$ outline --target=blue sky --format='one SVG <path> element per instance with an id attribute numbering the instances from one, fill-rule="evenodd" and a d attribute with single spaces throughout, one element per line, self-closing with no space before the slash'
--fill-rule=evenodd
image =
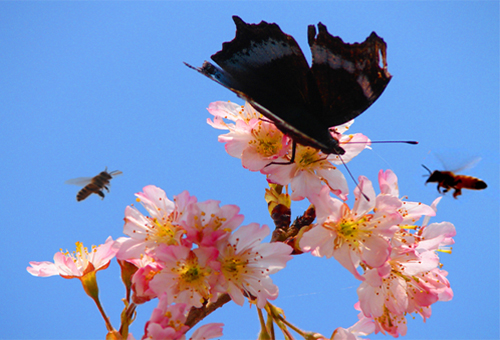
<path id="1" fill-rule="evenodd" d="M 217 139 L 218 132 L 206 124 L 208 103 L 219 100 L 239 101 L 234 94 L 184 66 L 183 61 L 199 66 L 234 36 L 235 28 L 230 16 L 237 15 L 250 24 L 265 21 L 278 23 L 283 31 L 294 36 L 310 61 L 306 25 L 323 22 L 331 33 L 349 42 L 360 42 L 375 30 L 388 44 L 388 68 L 393 78 L 379 100 L 356 120 L 350 131 L 362 132 L 373 140 L 419 140 L 420 145 L 377 145 L 348 164 L 354 176 L 364 175 L 376 182 L 378 170 L 390 168 L 399 176 L 400 194 L 429 205 L 438 195 L 434 184 L 425 186 L 423 163 L 432 169 L 443 169 L 438 154 L 451 170 L 479 156 L 483 160 L 465 172 L 488 182 L 486 191 L 467 191 L 457 200 L 448 195 L 441 200 L 435 221 L 452 221 L 458 230 L 452 255 L 440 255 L 455 294 L 453 301 L 434 304 L 432 317 L 424 324 L 419 316 L 409 320 L 407 339 L 499 339 L 499 3 L 495 1 L 425 2 L 4 2 L 0 3 L 0 96 L 1 110 L 0 139 L 3 234 L 0 255 L 4 258 L 0 318 L 0 339 L 102 339 L 106 330 L 93 302 L 86 296 L 77 280 L 31 277 L 25 269 L 29 261 L 49 261 L 60 248 L 73 250 L 76 240 L 88 246 L 103 243 L 108 236 L 122 237 L 124 209 L 146 184 L 161 186 L 170 198 L 186 189 L 201 200 L 218 199 L 224 204 L 239 204 L 246 223 L 255 222 L 272 225 L 264 199 L 265 176 L 242 169 L 240 161 L 227 155 Z M 281 290 L 276 304 L 284 309 L 288 319 L 301 328 L 329 335 L 338 326 L 348 327 L 356 321 L 357 281 L 334 261 L 300 255 L 273 278 Z M 209 317 L 207 321 L 226 323 L 223 339 L 254 339 L 259 329 L 255 309 L 229 304 Z M 112 181 L 111 191 L 102 202 L 96 195 L 78 204 L 75 199 L 78 187 L 63 184 L 66 179 L 97 174 L 106 167 L 125 173 Z M 124 294 L 115 262 L 106 271 L 98 273 L 102 303 L 117 328 Z M 140 307 L 132 331 L 138 339 L 155 303 Z M 293 204 L 294 215 L 302 213 L 309 204 L 304 201 Z M 378 334 L 370 339 L 386 338 Z"/>

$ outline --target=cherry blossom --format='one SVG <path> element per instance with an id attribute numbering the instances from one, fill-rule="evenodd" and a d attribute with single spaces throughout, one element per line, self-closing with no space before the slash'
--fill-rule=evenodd
<path id="1" fill-rule="evenodd" d="M 143 340 L 147 339 L 164 340 L 162 339 L 177 340 L 185 340 L 186 338 L 185 334 L 191 328 L 185 325 L 186 319 L 186 315 L 189 310 L 187 305 L 182 303 L 174 304 L 170 304 L 166 294 L 161 294 L 158 305 L 153 311 L 150 320 L 146 323 L 144 336 L 142 338 Z M 210 323 L 200 327 L 195 331 L 190 339 L 194 339 L 198 340 L 209 339 L 222 336 L 222 323 Z"/>
<path id="2" fill-rule="evenodd" d="M 182 224 L 186 234 L 186 240 L 201 246 L 214 246 L 217 240 L 236 229 L 242 223 L 244 216 L 238 213 L 240 209 L 234 205 L 226 205 L 219 207 L 220 202 L 215 200 L 207 200 L 207 201 L 189 205 L 189 212 Z"/>
<path id="3" fill-rule="evenodd" d="M 269 276 L 284 268 L 291 257 L 292 248 L 286 244 L 280 243 L 262 243 L 263 239 L 270 234 L 270 228 L 264 224 L 261 228 L 257 223 L 253 223 L 241 227 L 235 232 L 224 242 L 219 242 L 219 255 L 218 260 L 221 264 L 220 277 L 219 281 L 220 287 L 218 287 L 219 292 L 227 292 L 235 303 L 243 306 L 245 294 L 256 299 L 257 308 L 263 308 L 268 300 L 273 300 L 277 298 L 278 294 L 278 287 L 273 284 L 272 280 Z"/>
<path id="4" fill-rule="evenodd" d="M 246 103 L 242 106 L 229 102 L 214 102 L 209 105 L 208 111 L 214 115 L 214 121 L 207 120 L 210 125 L 218 129 L 226 129 L 231 131 L 227 134 L 219 136 L 219 141 L 225 143 L 226 150 L 231 156 L 242 159 L 242 166 L 252 171 L 259 171 L 271 162 L 283 157 L 288 151 L 290 147 L 289 144 L 290 140 L 270 122 L 262 118 L 262 115 L 255 110 L 250 104 Z M 223 119 L 227 119 L 235 123 L 225 123 Z"/>
<path id="5" fill-rule="evenodd" d="M 390 257 L 383 266 L 376 268 L 367 268 L 363 276 L 365 280 L 357 290 L 361 308 L 365 316 L 374 319 L 376 326 L 376 332 L 397 336 L 406 334 L 406 313 L 418 313 L 425 319 L 431 316 L 431 305 L 438 301 L 449 301 L 454 296 L 447 278 L 447 272 L 440 269 L 440 261 L 435 251 L 442 246 L 452 244 L 455 230 L 452 224 L 444 222 L 417 227 L 415 233 L 411 233 L 406 229 L 400 229 L 391 240 L 392 248 Z M 437 202 L 431 207 L 435 210 Z M 428 224 L 428 217 L 423 221 Z"/>
<path id="6" fill-rule="evenodd" d="M 157 262 L 151 257 L 145 254 L 141 259 L 129 259 L 128 262 L 135 264 L 138 268 L 132 277 L 131 282 L 131 286 L 133 294 L 132 297 L 132 301 L 137 304 L 141 304 L 151 300 L 152 299 L 157 297 L 157 293 L 152 290 L 149 284 L 156 274 L 160 272 L 164 268 L 161 264 Z"/>
<path id="7" fill-rule="evenodd" d="M 160 244 L 177 245 L 182 244 L 182 237 L 186 232 L 181 224 L 187 209 L 190 205 L 196 203 L 196 197 L 191 196 L 185 191 L 174 197 L 174 201 L 170 201 L 163 190 L 153 185 L 150 185 L 143 188 L 143 192 L 136 194 L 138 200 L 148 212 L 151 216 L 145 216 L 136 208 L 132 206 L 126 207 L 125 216 L 124 234 L 131 236 L 121 245 L 119 258 L 139 258 L 149 248 L 154 248 Z"/>
<path id="8" fill-rule="evenodd" d="M 210 291 L 217 281 L 216 273 L 220 270 L 220 265 L 216 260 L 218 253 L 217 249 L 209 247 L 204 247 L 192 249 L 184 246 L 174 246 L 160 245 L 154 252 L 154 257 L 162 264 L 163 268 L 149 283 L 149 287 L 158 295 L 167 293 L 167 300 L 171 303 L 175 302 L 188 304 L 188 306 L 201 307 L 205 300 L 210 300 L 212 296 Z"/>
<path id="9" fill-rule="evenodd" d="M 375 330 L 375 324 L 373 320 L 366 317 L 361 311 L 358 315 L 359 320 L 355 324 L 348 328 L 344 328 L 340 327 L 335 330 L 331 338 L 333 340 L 360 340 L 365 339 L 364 337 L 374 332 Z M 355 306 L 356 310 L 360 310 L 358 302 Z"/>
<path id="10" fill-rule="evenodd" d="M 268 175 L 268 181 L 282 185 L 290 185 L 292 192 L 291 196 L 292 200 L 301 200 L 318 194 L 323 186 L 328 186 L 332 192 L 343 200 L 347 200 L 348 188 L 345 177 L 336 165 L 349 162 L 353 158 L 369 145 L 369 139 L 362 134 L 346 135 L 331 131 L 346 153 L 341 156 L 331 154 L 326 156 L 319 150 L 297 144 L 294 163 L 288 164 L 272 164 L 262 169 L 261 172 Z M 337 127 L 335 131 L 346 131 L 348 127 L 353 121 Z M 292 156 L 289 153 L 287 160 Z"/>
<path id="11" fill-rule="evenodd" d="M 316 149 L 297 144 L 294 163 L 288 164 L 283 164 L 289 162 L 292 156 L 291 139 L 282 133 L 276 126 L 261 115 L 248 102 L 243 106 L 228 102 L 214 102 L 209 105 L 208 111 L 215 116 L 213 121 L 207 120 L 213 128 L 230 130 L 228 134 L 219 136 L 219 141 L 226 144 L 226 150 L 231 156 L 242 159 L 242 166 L 252 171 L 260 171 L 268 176 L 268 180 L 272 183 L 291 186 L 293 200 L 301 200 L 312 195 L 317 194 L 324 185 L 328 186 L 334 194 L 338 195 L 341 199 L 346 200 L 348 191 L 347 183 L 343 175 L 332 162 L 336 164 L 347 163 L 369 145 L 369 139 L 361 134 L 343 135 L 349 128 L 353 121 L 331 129 L 332 136 L 337 139 L 346 152 L 341 158 L 337 155 L 326 155 Z M 226 123 L 224 119 L 234 122 L 235 123 Z M 281 163 L 281 164 L 272 164 L 272 162 Z"/>
<path id="12" fill-rule="evenodd" d="M 310 199 L 316 208 L 318 222 L 309 230 L 305 232 L 300 242 L 300 247 L 305 251 L 310 251 L 312 255 L 320 257 L 325 256 L 329 258 L 333 256 L 358 279 L 363 280 L 357 269 L 361 262 L 373 267 L 378 267 L 383 265 L 389 256 L 391 248 L 389 238 L 395 233 L 402 218 L 396 211 L 398 200 L 381 197 L 376 198 L 370 180 L 360 176 L 359 188 L 355 190 L 356 201 L 352 210 L 344 203 L 329 196 L 329 190 L 323 189 L 319 195 Z M 361 195 L 361 191 L 370 198 L 369 202 Z"/>
<path id="13" fill-rule="evenodd" d="M 391 250 L 390 240 L 399 229 L 402 224 L 417 220 L 424 214 L 435 215 L 434 209 L 424 204 L 403 201 L 398 197 L 397 178 L 391 171 L 379 172 L 379 178 L 381 194 L 376 196 L 371 182 L 365 176 L 360 176 L 358 187 L 354 190 L 355 202 L 352 211 L 347 204 L 329 196 L 329 191 L 325 188 L 321 190 L 320 194 L 310 198 L 311 202 L 315 205 L 317 214 L 317 223 L 304 233 L 300 242 L 300 247 L 305 251 L 309 251 L 315 256 L 334 257 L 358 279 L 363 280 L 363 276 L 358 273 L 357 268 L 362 264 L 372 268 L 377 268 L 383 266 L 389 257 Z"/>
<path id="14" fill-rule="evenodd" d="M 338 168 L 328 161 L 326 157 L 319 150 L 301 145 L 297 145 L 295 155 L 295 159 L 294 163 L 288 164 L 272 164 L 262 169 L 261 172 L 268 175 L 268 181 L 272 183 L 279 184 L 284 186 L 289 184 L 292 191 L 291 200 L 300 200 L 318 193 L 324 185 L 328 186 L 331 191 L 343 199 L 347 199 L 348 188 L 346 180 L 343 174 Z"/>
<path id="15" fill-rule="evenodd" d="M 89 297 L 93 299 L 106 324 L 108 334 L 112 334 L 116 333 L 99 300 L 99 291 L 96 276 L 96 272 L 108 268 L 111 260 L 116 254 L 120 245 L 119 242 L 113 241 L 111 237 L 108 237 L 105 243 L 96 247 L 94 245 L 90 252 L 83 246 L 81 242 L 76 242 L 76 251 L 70 254 L 69 252 L 59 252 L 54 255 L 54 263 L 48 262 L 30 262 L 31 267 L 26 268 L 33 276 L 47 276 L 58 275 L 67 279 L 78 278 L 82 284 L 85 292 Z"/>
<path id="16" fill-rule="evenodd" d="M 76 242 L 76 251 L 72 253 L 67 252 L 63 253 L 62 251 L 58 252 L 54 255 L 54 262 L 30 262 L 31 267 L 27 267 L 27 271 L 33 275 L 43 277 L 59 275 L 65 278 L 80 278 L 90 272 L 96 272 L 105 269 L 109 266 L 111 259 L 116 255 L 118 248 L 110 236 L 103 245 L 93 246 L 90 252 L 85 248 L 81 242 Z"/>

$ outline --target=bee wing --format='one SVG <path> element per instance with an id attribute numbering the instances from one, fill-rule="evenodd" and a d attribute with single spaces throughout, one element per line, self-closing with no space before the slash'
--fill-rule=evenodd
<path id="1" fill-rule="evenodd" d="M 481 159 L 481 157 L 477 157 L 468 162 L 464 165 L 458 169 L 453 172 L 461 172 L 468 169 L 472 168 L 478 164 Z"/>
<path id="2" fill-rule="evenodd" d="M 113 177 L 117 177 L 116 176 L 124 174 L 122 173 L 124 172 L 117 170 L 113 171 L 108 173 Z"/>
<path id="3" fill-rule="evenodd" d="M 80 177 L 78 178 L 70 179 L 66 181 L 65 180 L 65 184 L 75 185 L 80 186 L 85 186 L 90 183 L 93 178 L 94 177 Z"/>
<path id="4" fill-rule="evenodd" d="M 481 157 L 477 156 L 477 153 L 471 153 L 471 151 L 453 148 L 451 149 L 441 150 L 432 152 L 433 154 L 439 161 L 443 166 L 443 170 L 452 172 L 457 173 L 473 168 L 481 159 Z"/>

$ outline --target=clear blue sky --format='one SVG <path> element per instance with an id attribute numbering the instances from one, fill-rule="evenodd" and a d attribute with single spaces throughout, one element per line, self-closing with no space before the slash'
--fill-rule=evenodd
<path id="1" fill-rule="evenodd" d="M 483 161 L 465 173 L 484 179 L 490 187 L 483 191 L 467 191 L 457 201 L 448 195 L 439 203 L 437 221 L 451 221 L 458 229 L 453 254 L 440 256 L 455 294 L 453 301 L 434 304 L 432 317 L 424 324 L 419 316 L 409 322 L 407 339 L 499 339 L 499 5 L 498 1 L 422 2 L 331 2 L 0 2 L 0 139 L 3 233 L 0 254 L 4 261 L 0 290 L 3 296 L 0 308 L 0 339 L 103 339 L 106 330 L 93 302 L 85 295 L 78 280 L 31 277 L 25 269 L 29 261 L 50 260 L 59 248 L 74 250 L 74 242 L 81 241 L 87 246 L 122 236 L 124 209 L 145 184 L 161 186 L 170 198 L 186 189 L 200 200 L 219 199 L 224 204 L 238 204 L 246 222 L 271 223 L 263 197 L 266 183 L 263 175 L 242 169 L 239 160 L 229 157 L 217 139 L 218 132 L 206 124 L 208 103 L 219 100 L 239 101 L 234 94 L 184 66 L 183 61 L 199 66 L 234 36 L 235 28 L 230 16 L 237 15 L 250 24 L 264 20 L 278 23 L 283 31 L 294 36 L 310 61 L 306 25 L 323 22 L 331 33 L 349 42 L 361 42 L 374 30 L 388 43 L 388 67 L 393 78 L 379 100 L 356 120 L 350 131 L 362 132 L 374 140 L 418 139 L 419 145 L 377 145 L 348 164 L 355 176 L 365 175 L 375 182 L 379 169 L 392 168 L 399 177 L 400 192 L 411 200 L 430 204 L 438 195 L 434 184 L 425 186 L 423 163 L 432 168 L 444 168 L 434 154 L 442 154 L 451 168 L 479 156 Z M 276 304 L 284 309 L 289 320 L 301 327 L 328 335 L 338 326 L 348 327 L 358 319 L 352 305 L 357 301 L 356 288 L 360 284 L 337 263 L 302 255 L 290 262 L 287 268 L 273 277 L 281 292 Z M 224 339 L 254 339 L 259 329 L 255 310 L 230 304 L 212 315 L 208 321 L 225 323 Z M 66 179 L 97 174 L 107 166 L 109 170 L 121 170 L 125 174 L 113 180 L 111 191 L 103 202 L 95 195 L 78 204 L 75 199 L 78 187 L 63 184 Z M 108 270 L 98 273 L 102 303 L 117 328 L 123 293 L 116 262 Z M 140 339 L 143 326 L 155 304 L 138 307 L 139 315 L 131 330 Z M 295 215 L 303 212 L 309 203 L 302 201 L 293 206 Z"/>

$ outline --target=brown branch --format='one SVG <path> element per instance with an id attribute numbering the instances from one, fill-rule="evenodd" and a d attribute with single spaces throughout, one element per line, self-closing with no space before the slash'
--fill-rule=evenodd
<path id="1" fill-rule="evenodd" d="M 231 300 L 230 296 L 227 293 L 220 296 L 218 300 L 214 303 L 209 303 L 199 308 L 192 308 L 189 313 L 186 320 L 185 325 L 191 328 L 195 326 L 199 322 L 205 318 L 205 317 Z"/>

